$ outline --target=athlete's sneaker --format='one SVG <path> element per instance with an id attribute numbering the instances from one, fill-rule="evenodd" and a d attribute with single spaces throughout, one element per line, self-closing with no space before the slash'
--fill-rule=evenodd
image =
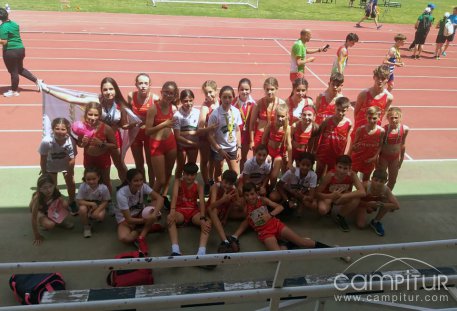
<path id="1" fill-rule="evenodd" d="M 334 219 L 337 224 L 342 231 L 345 232 L 349 232 L 350 230 L 350 229 L 347 223 L 345 218 L 342 216 L 338 214 L 337 214 Z"/>
<path id="2" fill-rule="evenodd" d="M 447 56 L 446 52 L 442 52 L 442 56 Z"/>
<path id="3" fill-rule="evenodd" d="M 135 247 L 137 248 L 139 252 L 143 253 L 145 255 L 149 254 L 148 253 L 148 246 L 145 237 L 141 236 L 139 236 L 134 242 Z"/>
<path id="4" fill-rule="evenodd" d="M 79 213 L 79 209 L 75 201 L 73 201 L 73 202 L 69 204 L 70 212 L 72 216 L 77 216 Z"/>
<path id="5" fill-rule="evenodd" d="M 84 238 L 90 238 L 92 234 L 91 230 L 91 226 L 89 224 L 88 226 L 84 226 L 83 234 Z"/>
<path id="6" fill-rule="evenodd" d="M 210 191 L 210 187 L 211 187 L 209 183 L 207 184 L 205 184 L 204 187 L 204 195 L 205 197 L 209 197 Z"/>
<path id="7" fill-rule="evenodd" d="M 357 22 L 356 27 L 361 28 L 362 26 L 358 23 Z"/>
<path id="8" fill-rule="evenodd" d="M 373 228 L 373 229 L 377 235 L 382 236 L 384 236 L 385 232 L 382 223 L 380 221 L 376 221 L 373 219 L 370 223 L 371 228 Z"/>
<path id="9" fill-rule="evenodd" d="M 229 235 L 228 240 L 230 243 L 230 245 L 233 253 L 234 251 L 235 253 L 240 251 L 240 244 L 239 239 Z"/>
<path id="10" fill-rule="evenodd" d="M 3 94 L 4 97 L 15 97 L 20 95 L 19 92 L 10 90 L 4 93 Z"/>
<path id="11" fill-rule="evenodd" d="M 377 25 L 377 30 L 381 29 L 383 25 L 379 25 L 378 27 Z"/>

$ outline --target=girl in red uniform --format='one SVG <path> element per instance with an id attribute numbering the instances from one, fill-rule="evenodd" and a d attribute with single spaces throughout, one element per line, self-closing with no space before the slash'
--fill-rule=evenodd
<path id="1" fill-rule="evenodd" d="M 320 125 L 319 130 L 318 144 L 316 153 L 317 165 L 316 174 L 320 177 L 326 174 L 326 172 L 333 168 L 335 165 L 337 158 L 345 153 L 349 138 L 349 135 L 352 128 L 352 123 L 345 115 L 350 105 L 349 99 L 345 97 L 339 97 L 336 101 L 336 111 L 334 115 L 328 118 Z"/>
<path id="2" fill-rule="evenodd" d="M 377 169 L 373 173 L 371 180 L 363 183 L 364 188 L 366 192 L 366 196 L 362 198 L 357 210 L 357 225 L 361 230 L 367 226 L 367 214 L 379 211 L 369 224 L 378 236 L 385 236 L 384 227 L 380 221 L 388 212 L 392 212 L 400 208 L 399 203 L 391 191 L 386 185 L 387 179 L 387 175 L 386 171 Z"/>
<path id="3" fill-rule="evenodd" d="M 288 108 L 286 104 L 279 104 L 275 110 L 275 118 L 273 122 L 269 122 L 265 128 L 262 139 L 262 144 L 267 145 L 269 154 L 273 160 L 273 165 L 270 177 L 270 184 L 272 188 L 274 188 L 281 169 L 285 172 L 287 168 L 291 168 L 293 166 L 292 155 L 291 130 L 288 120 Z"/>
<path id="4" fill-rule="evenodd" d="M 110 179 L 110 169 L 111 165 L 110 150 L 117 148 L 117 143 L 113 129 L 108 125 L 100 121 L 100 117 L 102 114 L 102 109 L 100 104 L 96 103 L 91 103 L 86 106 L 83 125 L 85 129 L 83 136 L 77 131 L 73 130 L 78 136 L 78 146 L 83 147 L 84 149 L 84 159 L 83 163 L 85 168 L 93 167 L 99 169 L 101 174 L 101 180 L 108 188 L 110 193 L 112 193 L 112 189 Z"/>
<path id="5" fill-rule="evenodd" d="M 357 173 L 358 172 L 362 173 L 362 181 L 367 181 L 369 178 L 375 166 L 380 152 L 385 131 L 381 126 L 377 125 L 378 120 L 380 116 L 380 111 L 378 107 L 373 106 L 367 109 L 366 115 L 368 123 L 366 125 L 361 127 L 356 130 L 355 138 L 348 153 L 352 159 L 352 170 Z"/>
<path id="6" fill-rule="evenodd" d="M 149 138 L 149 143 L 152 167 L 156 178 L 153 187 L 154 191 L 166 197 L 168 190 L 168 184 L 177 155 L 176 146 L 176 141 L 172 130 L 173 124 L 173 115 L 176 110 L 177 103 L 179 98 L 178 96 L 179 92 L 177 85 L 174 81 L 167 81 L 163 86 L 161 92 L 161 99 L 149 108 L 147 113 L 145 133 Z"/>
<path id="7" fill-rule="evenodd" d="M 234 106 L 239 109 L 243 124 L 240 126 L 241 136 L 241 148 L 240 171 L 242 172 L 244 167 L 244 163 L 246 162 L 250 144 L 250 132 L 249 128 L 252 110 L 255 104 L 254 99 L 250 96 L 251 90 L 251 82 L 248 78 L 244 78 L 239 81 L 238 88 L 238 96 L 232 104 Z"/>
<path id="8" fill-rule="evenodd" d="M 199 247 L 197 254 L 202 255 L 206 254 L 206 246 L 211 228 L 211 222 L 206 217 L 203 187 L 195 180 L 198 170 L 198 166 L 194 163 L 186 163 L 183 168 L 183 177 L 180 179 L 175 179 L 173 190 L 170 213 L 167 218 L 168 220 L 168 229 L 172 246 L 172 252 L 171 256 L 181 256 L 181 251 L 178 242 L 178 238 L 177 225 L 191 223 L 201 228 Z"/>
<path id="9" fill-rule="evenodd" d="M 354 109 L 354 128 L 357 129 L 367 123 L 366 114 L 367 109 L 372 106 L 377 106 L 380 110 L 380 117 L 378 121 L 378 125 L 381 125 L 384 114 L 389 108 L 394 97 L 386 89 L 386 87 L 390 73 L 389 67 L 386 65 L 380 65 L 373 72 L 374 85 L 370 88 L 366 89 L 359 93 Z M 355 132 L 353 132 L 352 139 L 354 139 Z"/>
<path id="10" fill-rule="evenodd" d="M 337 158 L 336 163 L 336 168 L 328 172 L 324 177 L 317 190 L 318 204 L 318 211 L 320 215 L 326 215 L 332 211 L 335 220 L 339 226 L 344 232 L 348 232 L 350 230 L 345 218 L 348 215 L 358 206 L 361 198 L 365 196 L 365 191 L 361 182 L 355 173 L 351 169 L 351 158 L 345 154 Z M 357 190 L 352 191 L 353 185 Z"/>
<path id="11" fill-rule="evenodd" d="M 337 98 L 343 96 L 341 93 L 344 81 L 344 77 L 341 73 L 335 72 L 337 73 L 332 73 L 327 89 L 322 93 L 317 96 L 315 104 L 316 110 L 316 118 L 315 122 L 319 125 L 327 118 L 334 115 L 335 111 L 335 102 Z"/>
<path id="12" fill-rule="evenodd" d="M 135 85 L 138 91 L 130 92 L 128 95 L 128 103 L 134 114 L 141 119 L 142 123 L 137 125 L 140 129 L 133 142 L 130 147 L 135 163 L 135 167 L 145 176 L 146 176 L 144 168 L 145 158 L 148 169 L 149 184 L 153 186 L 154 179 L 154 175 L 151 162 L 151 158 L 149 146 L 149 139 L 145 133 L 145 127 L 147 112 L 150 107 L 159 99 L 157 95 L 153 94 L 150 87 L 150 78 L 148 74 L 144 73 L 139 73 L 135 79 Z M 144 155 L 142 154 L 144 149 Z"/>
<path id="13" fill-rule="evenodd" d="M 253 150 L 261 143 L 264 130 L 268 122 L 274 122 L 274 115 L 276 108 L 279 104 L 284 104 L 283 100 L 276 96 L 279 86 L 277 79 L 273 77 L 270 77 L 265 80 L 263 87 L 265 92 L 265 96 L 257 102 L 253 109 L 249 127 L 250 133 L 250 149 Z"/>
<path id="14" fill-rule="evenodd" d="M 204 184 L 204 190 L 205 196 L 209 196 L 209 190 L 214 177 L 214 164 L 211 155 L 211 150 L 207 135 L 216 128 L 214 126 L 208 129 L 208 121 L 211 114 L 215 109 L 219 107 L 219 102 L 217 96 L 217 85 L 215 81 L 211 80 L 206 80 L 202 86 L 202 90 L 205 96 L 205 100 L 201 107 L 199 119 L 199 141 L 200 161 L 201 173 Z"/>
<path id="15" fill-rule="evenodd" d="M 409 127 L 401 123 L 402 115 L 401 109 L 397 107 L 391 107 L 387 113 L 388 124 L 384 126 L 385 134 L 378 162 L 378 168 L 384 170 L 388 169 L 389 177 L 387 185 L 392 191 L 394 187 L 398 176 L 399 169 L 400 169 L 404 159 L 406 149 L 405 144 L 406 139 L 409 132 Z"/>
<path id="16" fill-rule="evenodd" d="M 303 109 L 300 120 L 294 123 L 291 127 L 292 151 L 292 156 L 294 161 L 301 158 L 301 154 L 307 152 L 314 153 L 315 145 L 315 137 L 318 133 L 318 125 L 314 122 L 315 114 L 315 109 L 313 105 L 309 106 L 305 106 Z"/>
<path id="17" fill-rule="evenodd" d="M 289 124 L 291 125 L 300 120 L 304 107 L 308 106 L 313 105 L 312 98 L 307 96 L 308 87 L 308 83 L 306 79 L 302 78 L 297 78 L 293 83 L 293 89 L 290 96 L 287 100 L 287 104 L 289 109 Z"/>
<path id="18" fill-rule="evenodd" d="M 265 197 L 260 197 L 256 191 L 256 186 L 251 183 L 246 183 L 243 187 L 243 192 L 247 213 L 247 218 L 245 221 L 250 227 L 256 231 L 258 239 L 265 245 L 268 250 L 282 250 L 277 240 L 284 240 L 290 242 L 294 247 L 303 248 L 329 248 L 330 246 L 320 242 L 308 238 L 302 237 L 281 222 L 276 216 L 284 209 L 283 206 L 272 201 Z"/>

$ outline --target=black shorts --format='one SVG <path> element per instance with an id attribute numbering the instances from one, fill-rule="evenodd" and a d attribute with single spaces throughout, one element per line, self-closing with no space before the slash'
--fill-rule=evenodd
<path id="1" fill-rule="evenodd" d="M 438 35 L 436 39 L 436 43 L 437 43 L 441 44 L 446 42 L 446 39 L 447 41 L 449 37 L 452 37 L 450 36 Z"/>
<path id="2" fill-rule="evenodd" d="M 454 40 L 455 35 L 455 31 L 457 30 L 457 29 L 455 30 L 454 29 L 454 33 L 450 36 L 448 36 L 448 41 L 451 42 Z"/>
<path id="3" fill-rule="evenodd" d="M 370 11 L 368 10 L 365 11 L 365 15 L 366 17 L 370 17 L 371 14 L 371 18 L 375 18 L 377 14 L 376 13 L 376 7 L 374 7 L 370 15 Z"/>

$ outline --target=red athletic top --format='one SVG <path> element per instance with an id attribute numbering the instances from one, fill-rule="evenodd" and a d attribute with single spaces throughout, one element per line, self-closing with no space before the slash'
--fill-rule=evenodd
<path id="1" fill-rule="evenodd" d="M 386 124 L 384 127 L 385 131 L 385 135 L 384 144 L 394 145 L 402 142 L 404 134 L 404 129 L 403 125 L 400 125 L 400 127 L 397 133 L 393 134 L 389 124 Z"/>
<path id="2" fill-rule="evenodd" d="M 275 123 L 272 123 L 271 127 L 270 128 L 269 139 L 276 142 L 282 142 L 284 139 L 285 131 L 277 128 Z"/>
<path id="3" fill-rule="evenodd" d="M 173 118 L 173 110 L 171 105 L 170 105 L 168 114 L 163 114 L 161 110 L 159 102 L 156 103 L 157 112 L 155 116 L 153 126 L 157 126 L 159 124 L 164 122 L 165 121 Z"/>
<path id="4" fill-rule="evenodd" d="M 289 109 L 289 124 L 291 125 L 296 122 L 299 121 L 299 117 L 300 118 L 304 108 L 310 105 L 309 100 L 311 99 L 308 97 L 296 104 L 294 102 L 292 99 L 292 96 L 290 96 L 287 101 L 287 105 Z M 301 106 L 301 111 L 296 111 L 302 101 L 304 101 L 304 103 L 302 107 Z"/>
<path id="5" fill-rule="evenodd" d="M 345 117 L 345 122 L 340 126 L 335 123 L 333 119 L 329 119 L 321 135 L 316 154 L 318 158 L 326 158 L 330 157 L 333 158 L 336 156 L 343 155 L 346 147 L 349 131 L 351 127 L 351 121 Z"/>
<path id="6" fill-rule="evenodd" d="M 369 107 L 376 106 L 380 109 L 381 113 L 380 118 L 377 125 L 381 125 L 381 121 L 382 121 L 387 103 L 387 98 L 388 94 L 385 92 L 382 97 L 378 99 L 374 99 L 369 91 L 367 93 L 365 102 L 362 105 L 357 115 L 354 116 L 354 128 L 356 129 L 366 124 L 367 124 L 366 112 Z"/>
<path id="7" fill-rule="evenodd" d="M 99 139 L 103 142 L 107 141 L 106 140 L 105 127 L 106 127 L 105 123 L 101 122 L 99 122 L 99 125 L 97 129 L 94 134 L 94 138 L 95 137 Z"/>
<path id="8" fill-rule="evenodd" d="M 198 203 L 197 205 L 198 197 L 198 189 L 197 184 L 195 181 L 188 189 L 188 187 L 187 183 L 183 180 L 181 180 L 181 183 L 179 187 L 177 200 L 176 207 L 180 209 L 198 209 Z"/>
<path id="9" fill-rule="evenodd" d="M 241 120 L 242 118 L 242 123 L 240 126 L 241 130 L 245 125 L 249 125 L 249 124 L 251 117 L 251 113 L 255 102 L 248 100 L 244 106 L 244 108 L 241 104 L 239 98 L 236 98 L 232 103 L 232 105 L 240 110 Z M 259 113 L 259 117 L 260 119 L 260 115 Z"/>
<path id="10" fill-rule="evenodd" d="M 249 225 L 256 231 L 260 231 L 261 229 L 266 223 L 261 217 L 262 213 L 268 212 L 268 208 L 262 202 L 260 198 L 259 197 L 255 205 L 247 204 L 246 203 Z"/>
<path id="11" fill-rule="evenodd" d="M 295 131 L 293 137 L 293 139 L 297 144 L 304 145 L 308 144 L 308 142 L 311 136 L 312 132 L 312 125 L 310 131 L 306 132 L 306 127 L 304 130 L 302 127 L 301 123 L 298 123 Z M 296 150 L 304 151 L 305 150 L 299 149 Z"/>
<path id="12" fill-rule="evenodd" d="M 144 121 L 145 121 L 147 114 L 148 109 L 152 106 L 153 100 L 153 95 L 154 94 L 150 93 L 149 98 L 147 102 L 143 104 L 138 102 L 138 91 L 134 91 L 132 95 L 133 104 L 132 105 L 132 111 L 139 117 Z"/>
<path id="13" fill-rule="evenodd" d="M 353 166 L 355 162 L 363 162 L 367 159 L 374 157 L 378 151 L 381 140 L 381 127 L 377 126 L 375 133 L 369 135 L 365 126 L 360 128 L 358 141 L 357 141 L 355 146 L 351 155 Z"/>
<path id="14" fill-rule="evenodd" d="M 259 120 L 263 120 L 273 122 L 274 120 L 275 115 L 275 111 L 279 101 L 278 98 L 275 98 L 275 101 L 271 110 L 269 108 L 268 110 L 268 105 L 266 102 L 265 97 L 261 99 L 259 103 L 260 107 L 260 109 L 258 113 L 258 118 Z"/>
<path id="15" fill-rule="evenodd" d="M 315 122 L 319 125 L 327 118 L 334 115 L 335 113 L 335 104 L 328 103 L 326 99 L 325 92 L 321 94 L 321 101 L 319 105 L 318 111 L 316 113 L 316 117 Z"/>
<path id="16" fill-rule="evenodd" d="M 353 185 L 352 171 L 345 175 L 342 180 L 338 180 L 336 176 L 336 172 L 335 169 L 331 169 L 328 174 L 332 175 L 331 176 L 331 179 L 329 183 L 323 192 L 326 193 L 332 193 L 335 191 L 343 190 L 343 193 L 351 192 Z"/>

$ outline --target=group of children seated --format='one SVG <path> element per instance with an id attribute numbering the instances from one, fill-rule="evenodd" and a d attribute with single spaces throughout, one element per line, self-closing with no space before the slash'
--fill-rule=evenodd
<path id="1" fill-rule="evenodd" d="M 119 240 L 125 243 L 134 243 L 142 253 L 148 254 L 147 233 L 162 231 L 165 218 L 171 242 L 171 256 L 181 255 L 177 228 L 182 225 L 192 224 L 199 227 L 201 231 L 197 255 L 205 254 L 212 227 L 221 241 L 217 252 L 238 252 L 240 248 L 239 238 L 250 226 L 269 250 L 330 247 L 324 243 L 300 236 L 278 219 L 285 214 L 301 217 L 306 208 L 323 216 L 330 215 L 344 232 L 350 231 L 347 219 L 353 217 L 358 228 L 364 228 L 369 224 L 379 236 L 384 236 L 384 229 L 381 220 L 386 214 L 399 208 L 399 204 L 392 192 L 405 152 L 405 140 L 409 128 L 401 124 L 401 109 L 389 106 L 393 97 L 385 88 L 389 74 L 388 66 L 380 66 L 374 70 L 374 85 L 360 93 L 354 107 L 355 131 L 350 120 L 346 115 L 351 105 L 349 99 L 340 94 L 344 78 L 339 72 L 331 75 L 328 88 L 317 97 L 315 104 L 306 94 L 309 85 L 303 77 L 294 81 L 292 93 L 286 102 L 275 96 L 278 86 L 276 79 L 270 78 L 264 82 L 265 97 L 254 103 L 250 95 L 250 80 L 242 79 L 238 87 L 239 97 L 229 85 L 222 88 L 219 94 L 220 103 L 214 99 L 216 91 L 211 83 L 203 86 L 203 92 L 213 99 L 201 122 L 190 130 L 187 118 L 198 118 L 198 113 L 192 113 L 193 92 L 185 90 L 180 94 L 181 105 L 176 112 L 170 103 L 169 114 L 163 113 L 160 103 L 168 104 L 178 92 L 176 85 L 167 82 L 162 90 L 162 99 L 148 110 L 143 129 L 145 137 L 164 130 L 169 131 L 168 136 L 149 142 L 151 150 L 149 161 L 156 165 L 161 162 L 168 169 L 167 155 L 178 152 L 178 160 L 169 202 L 167 195 L 170 175 L 166 176 L 164 183 L 157 187 L 157 181 L 164 171 L 153 165 L 157 180 L 146 183 L 144 165 L 128 170 L 109 150 L 117 150 L 115 132 L 100 118 L 104 115 L 99 103 L 86 103 L 84 125 L 94 133 L 78 135 L 75 143 L 69 134 L 78 132 L 65 118 L 57 118 L 52 123 L 53 136 L 44 138 L 40 146 L 42 172 L 30 204 L 35 244 L 40 244 L 43 238 L 38 229 L 51 230 L 55 225 L 70 229 L 74 226 L 67 215 L 79 213 L 83 227 L 83 237 L 90 237 L 94 222 L 103 220 L 112 195 L 109 177 L 104 175 L 111 164 L 111 156 L 123 183 L 117 189 L 115 215 Z M 77 194 L 71 183 L 77 144 L 84 149 L 84 178 Z M 58 172 L 64 172 L 70 198 L 68 203 L 56 188 Z M 238 229 L 228 236 L 223 227 L 229 219 L 241 221 Z M 203 183 L 197 181 L 199 166 L 194 162 L 200 150 Z M 385 114 L 388 122 L 383 128 L 380 123 Z M 175 150 L 168 140 L 176 137 Z M 46 92 L 62 99 L 63 95 L 57 95 L 43 87 Z M 224 160 L 230 168 L 222 173 Z M 377 213 L 368 223 L 367 214 Z M 254 153 L 252 158 L 246 158 L 250 150 Z M 160 150 L 151 145 L 158 143 Z M 194 146 L 185 148 L 184 143 Z M 209 154 L 202 152 L 207 147 Z M 103 165 L 103 171 L 96 165 Z"/>

